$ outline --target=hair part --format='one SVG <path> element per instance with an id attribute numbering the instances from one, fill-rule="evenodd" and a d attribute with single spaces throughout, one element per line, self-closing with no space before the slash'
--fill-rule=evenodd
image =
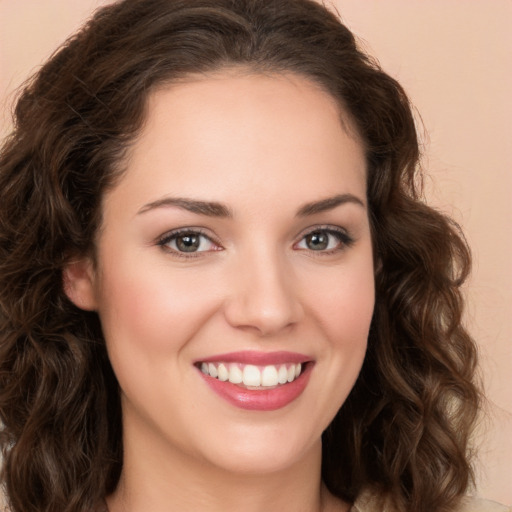
<path id="1" fill-rule="evenodd" d="M 418 143 L 410 104 L 401 86 L 360 50 L 351 32 L 327 9 L 310 0 L 126 0 L 100 9 L 81 31 L 67 41 L 27 83 L 15 109 L 14 131 L 5 141 L 0 158 L 0 418 L 4 424 L 0 437 L 4 460 L 3 477 L 12 512 L 83 512 L 92 510 L 100 499 L 115 490 L 122 466 L 122 423 L 118 384 L 108 360 L 98 315 L 77 309 L 64 295 L 61 272 L 71 257 L 94 253 L 94 239 L 101 222 L 101 198 L 123 173 L 122 162 L 144 122 L 148 95 L 156 88 L 195 75 L 235 68 L 264 74 L 293 73 L 314 81 L 335 98 L 365 145 L 368 173 L 368 200 L 378 268 L 376 275 L 376 303 L 367 356 L 355 387 L 324 435 L 322 478 L 332 493 L 351 502 L 369 485 L 388 493 L 399 510 L 447 511 L 458 501 L 471 480 L 468 443 L 478 404 L 478 393 L 473 383 L 476 358 L 474 343 L 461 325 L 462 303 L 460 288 L 470 268 L 469 251 L 457 225 L 421 201 Z"/>

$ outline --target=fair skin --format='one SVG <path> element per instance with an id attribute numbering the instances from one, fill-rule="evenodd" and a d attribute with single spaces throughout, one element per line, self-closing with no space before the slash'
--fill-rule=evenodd
<path id="1" fill-rule="evenodd" d="M 123 414 L 124 463 L 120 483 L 107 501 L 110 512 L 219 511 L 348 511 L 349 505 L 333 497 L 320 483 L 321 435 L 351 390 L 363 362 L 374 301 L 373 257 L 366 199 L 365 161 L 363 147 L 333 99 L 310 81 L 293 75 L 250 75 L 227 70 L 163 88 L 151 94 L 145 125 L 127 155 L 124 176 L 103 199 L 103 224 L 97 240 L 97 266 L 87 260 L 75 261 L 65 271 L 66 292 L 79 307 L 99 312 L 109 355 L 120 385 Z M 255 357 L 257 369 L 275 376 L 283 365 L 287 371 L 300 359 L 295 382 L 239 383 L 222 382 L 215 374 L 220 365 L 244 369 Z M 200 368 L 210 361 L 216 372 L 206 375 Z"/>

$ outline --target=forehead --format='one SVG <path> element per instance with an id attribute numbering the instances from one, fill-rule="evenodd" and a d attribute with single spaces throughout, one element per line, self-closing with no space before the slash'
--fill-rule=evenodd
<path id="1" fill-rule="evenodd" d="M 343 113 L 335 99 L 316 84 L 307 79 L 293 74 L 265 75 L 226 71 L 199 77 L 195 77 L 154 90 L 148 100 L 145 122 L 139 135 L 128 152 L 126 163 L 127 175 L 120 182 L 137 181 L 136 186 L 141 193 L 156 194 L 159 185 L 166 193 L 195 196 L 198 192 L 204 194 L 234 191 L 267 193 L 273 187 L 291 189 L 304 183 L 314 194 L 328 196 L 341 180 L 357 188 L 351 192 L 364 193 L 366 172 L 364 149 L 348 116 Z"/>
<path id="2" fill-rule="evenodd" d="M 342 130 L 362 146 L 363 142 L 352 118 L 341 105 L 342 101 L 330 94 L 324 86 L 310 78 L 293 72 L 282 72 L 260 73 L 242 65 L 207 73 L 186 75 L 182 79 L 156 87 L 148 96 L 146 111 L 146 121 L 142 135 L 159 123 L 171 120 L 165 115 L 171 113 L 176 123 L 200 118 L 201 124 L 205 124 L 210 114 L 217 115 L 221 109 L 224 114 L 244 111 L 245 118 L 239 120 L 237 127 L 245 130 L 250 127 L 250 121 L 259 121 L 263 105 L 271 105 L 274 109 L 273 124 L 289 120 L 290 108 L 295 111 L 297 126 L 304 125 L 322 117 L 321 123 L 312 123 L 317 129 L 322 123 L 326 129 L 332 129 L 333 125 L 328 127 L 325 123 L 327 114 L 336 130 Z M 166 103 L 167 109 L 160 108 Z M 301 108 L 295 109 L 300 102 Z"/>

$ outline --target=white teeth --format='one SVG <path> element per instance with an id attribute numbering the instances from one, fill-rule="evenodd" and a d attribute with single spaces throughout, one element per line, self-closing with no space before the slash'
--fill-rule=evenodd
<path id="1" fill-rule="evenodd" d="M 252 386 L 257 387 L 261 385 L 261 373 L 259 369 L 255 366 L 251 365 L 246 365 L 243 370 L 243 382 L 245 386 Z"/>
<path id="2" fill-rule="evenodd" d="M 275 366 L 265 366 L 261 374 L 261 385 L 267 387 L 272 386 L 276 386 L 278 383 L 278 374 L 277 370 Z"/>
<path id="3" fill-rule="evenodd" d="M 209 363 L 208 366 L 208 370 L 211 377 L 216 377 L 218 376 L 218 372 L 217 368 L 213 363 Z"/>
<path id="4" fill-rule="evenodd" d="M 278 383 L 281 384 L 285 384 L 287 381 L 287 369 L 285 365 L 281 365 L 279 368 L 278 373 Z"/>
<path id="5" fill-rule="evenodd" d="M 236 364 L 232 364 L 229 368 L 229 382 L 233 383 L 234 384 L 238 384 L 242 383 L 243 379 L 243 376 L 242 371 Z"/>
<path id="6" fill-rule="evenodd" d="M 219 380 L 223 381 L 227 381 L 229 377 L 229 373 L 228 370 L 225 365 L 221 363 L 218 368 L 218 376 Z"/>
<path id="7" fill-rule="evenodd" d="M 228 381 L 234 384 L 242 384 L 248 387 L 273 387 L 292 382 L 301 374 L 302 368 L 302 363 L 292 363 L 277 365 L 268 365 L 259 367 L 254 365 L 245 365 L 241 363 L 210 363 L 202 362 L 199 369 L 205 374 L 223 381 Z"/>

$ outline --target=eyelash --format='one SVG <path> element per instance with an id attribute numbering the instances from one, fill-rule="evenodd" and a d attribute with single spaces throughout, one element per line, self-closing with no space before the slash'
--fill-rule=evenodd
<path id="1" fill-rule="evenodd" d="M 215 252 L 222 249 L 222 246 L 214 240 L 211 236 L 207 234 L 200 228 L 181 228 L 165 234 L 157 241 L 157 245 L 174 256 L 189 259 L 199 257 L 209 252 Z M 176 239 L 181 235 L 195 235 L 206 239 L 216 246 L 220 248 L 213 251 L 198 251 L 186 253 L 166 246 Z"/>
<path id="2" fill-rule="evenodd" d="M 222 246 L 212 237 L 200 228 L 181 228 L 164 234 L 157 242 L 157 245 L 174 256 L 188 259 L 200 257 L 207 253 L 222 250 Z M 343 229 L 331 226 L 316 226 L 309 229 L 301 235 L 299 242 L 295 243 L 294 247 L 301 243 L 310 235 L 317 233 L 326 234 L 334 237 L 338 240 L 338 245 L 332 249 L 316 251 L 312 249 L 300 249 L 308 252 L 317 257 L 332 255 L 352 246 L 355 240 Z M 219 248 L 212 251 L 194 251 L 188 252 L 181 251 L 168 247 L 171 242 L 176 240 L 181 235 L 193 235 L 203 237 Z"/>
<path id="3" fill-rule="evenodd" d="M 312 249 L 301 249 L 309 252 L 312 255 L 316 257 L 329 256 L 340 252 L 352 246 L 355 242 L 354 238 L 349 235 L 345 229 L 333 226 L 324 226 L 320 225 L 309 229 L 301 235 L 300 241 L 293 245 L 294 247 L 306 239 L 310 235 L 317 233 L 326 234 L 335 238 L 338 242 L 337 246 L 331 249 L 316 251 Z"/>

